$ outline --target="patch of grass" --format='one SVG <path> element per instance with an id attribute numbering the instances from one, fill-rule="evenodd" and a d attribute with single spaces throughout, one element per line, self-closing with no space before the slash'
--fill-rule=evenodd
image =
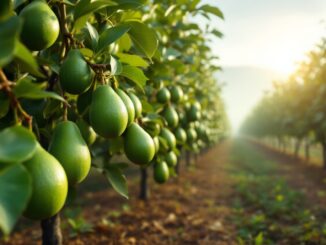
<path id="1" fill-rule="evenodd" d="M 70 238 L 78 236 L 79 234 L 93 232 L 93 224 L 87 221 L 82 215 L 81 208 L 77 207 L 78 208 L 69 208 L 65 209 L 64 214 L 65 218 L 67 218 L 67 222 L 66 225 L 69 229 L 69 234 Z"/>
<path id="2" fill-rule="evenodd" d="M 306 207 L 303 193 L 293 189 L 288 185 L 284 179 L 278 176 L 276 170 L 277 164 L 268 159 L 251 145 L 245 141 L 241 140 L 237 140 L 234 144 L 231 155 L 230 173 L 234 179 L 236 196 L 234 198 L 234 213 L 232 219 L 237 228 L 238 240 L 239 244 L 277 244 L 281 242 L 285 244 L 326 244 L 326 223 L 324 224 Z"/>

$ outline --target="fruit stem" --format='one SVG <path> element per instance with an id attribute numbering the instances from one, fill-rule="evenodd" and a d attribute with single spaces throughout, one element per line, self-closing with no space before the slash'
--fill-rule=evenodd
<path id="1" fill-rule="evenodd" d="M 65 4 L 60 2 L 59 5 L 59 10 L 60 16 L 59 20 L 61 32 L 62 32 L 63 41 L 61 47 L 60 57 L 63 58 L 64 58 L 67 53 L 67 52 L 69 49 L 70 44 L 69 46 L 70 35 L 66 21 L 67 17 Z"/>
<path id="2" fill-rule="evenodd" d="M 116 78 L 117 77 L 113 76 L 113 81 L 111 82 L 112 88 L 116 90 L 118 87 L 119 83 Z"/>
<path id="3" fill-rule="evenodd" d="M 67 121 L 68 119 L 68 104 L 67 103 L 63 103 L 63 121 Z M 66 97 L 65 95 L 65 99 L 66 101 Z"/>
<path id="4" fill-rule="evenodd" d="M 86 60 L 87 63 L 95 72 L 99 70 L 105 71 L 109 69 L 110 69 L 110 64 L 99 64 L 91 63 L 90 61 Z"/>
<path id="5" fill-rule="evenodd" d="M 0 90 L 3 90 L 9 96 L 11 104 L 12 109 L 13 108 L 15 113 L 20 113 L 20 114 L 26 122 L 28 126 L 29 129 L 32 130 L 32 116 L 27 113 L 22 107 L 19 101 L 16 97 L 12 90 L 12 88 L 15 84 L 15 83 L 8 80 L 5 74 L 1 68 L 0 70 Z M 18 120 L 18 117 L 16 117 L 16 122 L 20 122 Z"/>
<path id="6" fill-rule="evenodd" d="M 45 245 L 62 245 L 62 235 L 60 225 L 60 218 L 59 214 L 57 214 L 47 219 L 41 221 L 42 235 L 42 244 Z"/>

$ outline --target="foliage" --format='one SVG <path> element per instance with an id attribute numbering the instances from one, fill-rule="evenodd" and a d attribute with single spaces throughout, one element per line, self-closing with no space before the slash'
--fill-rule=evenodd
<path id="1" fill-rule="evenodd" d="M 286 82 L 274 82 L 274 89 L 265 94 L 265 95 L 244 123 L 242 130 L 246 134 L 258 137 L 276 138 L 280 141 L 287 137 L 291 137 L 296 139 L 301 142 L 302 138 L 307 138 L 311 141 L 315 141 L 321 143 L 324 147 L 324 151 L 326 146 L 326 130 L 325 115 L 326 106 L 325 102 L 326 84 L 325 76 L 326 72 L 326 39 L 322 39 L 322 41 L 310 52 L 305 60 L 301 62 L 296 72 L 289 77 Z"/>
<path id="2" fill-rule="evenodd" d="M 304 200 L 302 193 L 291 188 L 285 181 L 277 175 L 274 162 L 266 160 L 262 154 L 243 141 L 238 140 L 235 145 L 233 150 L 234 156 L 232 160 L 234 164 L 233 175 L 235 183 L 235 190 L 237 195 L 234 199 L 234 214 L 232 218 L 237 227 L 238 239 L 244 244 L 259 244 L 259 240 L 263 238 L 263 244 L 276 244 L 280 243 L 293 244 L 323 244 L 325 241 L 325 224 L 319 219 L 320 213 L 307 209 Z"/>
<path id="3" fill-rule="evenodd" d="M 222 36 L 221 32 L 208 26 L 204 31 L 192 19 L 199 14 L 209 20 L 216 17 L 223 19 L 223 14 L 217 7 L 201 3 L 197 0 L 190 1 L 154 0 L 111 1 L 69 0 L 44 1 L 36 6 L 45 6 L 53 24 L 41 29 L 34 30 L 32 19 L 31 34 L 21 37 L 27 22 L 20 14 L 27 7 L 31 5 L 30 1 L 15 1 L 5 0 L 1 2 L 0 23 L 0 131 L 0 182 L 5 191 L 0 193 L 0 206 L 4 208 L 0 214 L 0 228 L 4 233 L 8 234 L 28 203 L 31 186 L 30 176 L 22 164 L 32 157 L 37 144 L 47 149 L 52 140 L 53 133 L 58 123 L 67 120 L 78 123 L 79 131 L 72 134 L 80 134 L 88 145 L 92 158 L 92 166 L 105 175 L 113 188 L 123 196 L 128 197 L 127 185 L 123 170 L 129 163 L 116 163 L 112 161 L 113 156 L 124 154 L 124 132 L 126 125 L 124 103 L 115 92 L 118 88 L 125 92 L 132 102 L 136 117 L 135 122 L 141 126 L 142 134 L 150 135 L 158 144 L 154 158 L 148 163 L 144 163 L 142 167 L 154 166 L 156 162 L 163 161 L 169 152 L 173 152 L 179 157 L 182 150 L 197 152 L 214 144 L 227 135 L 228 125 L 223 102 L 220 96 L 220 87 L 214 78 L 214 73 L 220 69 L 214 62 L 215 58 L 207 43 L 208 35 Z M 111 86 L 111 103 L 102 105 L 95 110 L 99 119 L 114 104 L 122 107 L 113 108 L 117 116 L 109 114 L 109 120 L 101 122 L 100 127 L 111 127 L 115 122 L 121 130 L 117 138 L 105 138 L 95 126 L 89 116 L 95 92 L 100 86 Z M 195 130 L 197 136 L 184 142 L 178 141 L 177 147 L 169 147 L 169 139 L 160 136 L 160 131 L 165 128 L 174 133 L 176 129 L 167 123 L 168 119 L 162 113 L 166 106 L 172 106 L 178 114 L 178 127 L 186 130 Z M 157 91 L 163 87 L 173 90 L 177 85 L 183 93 L 179 100 L 169 101 L 165 104 L 159 103 L 156 98 Z M 28 48 L 34 43 L 32 32 L 42 36 L 43 44 L 32 50 Z M 8 192 L 20 201 L 19 207 L 8 207 Z M 70 221 L 70 225 L 77 231 L 84 231 L 83 222 Z M 78 149 L 86 149 L 81 137 L 77 136 L 78 140 L 72 140 Z M 55 16 L 60 26 L 60 33 L 54 44 L 52 39 L 57 36 Z M 174 174 L 174 166 L 170 166 L 170 171 Z M 74 61 L 70 63 L 71 57 L 72 52 Z M 12 178 L 21 174 L 22 178 Z M 37 24 L 34 28 L 43 28 Z M 50 41 L 48 35 L 53 34 Z M 24 187 L 20 187 L 24 179 Z"/>

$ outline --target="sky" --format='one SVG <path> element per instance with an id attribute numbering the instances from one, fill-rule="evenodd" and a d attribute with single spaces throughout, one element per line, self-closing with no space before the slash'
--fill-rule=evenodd
<path id="1" fill-rule="evenodd" d="M 266 89 L 271 87 L 272 80 L 278 77 L 285 77 L 295 70 L 297 62 L 304 59 L 306 52 L 313 48 L 316 44 L 326 32 L 326 0 L 206 0 L 205 2 L 219 7 L 225 15 L 225 21 L 214 21 L 214 26 L 224 33 L 224 39 L 214 41 L 211 45 L 214 51 L 220 58 L 220 65 L 225 69 L 224 73 L 220 73 L 218 76 L 221 81 L 226 83 L 223 95 L 225 99 L 232 126 L 236 131 L 245 117 L 262 95 Z M 253 81 L 259 77 L 260 81 L 255 82 L 260 83 L 257 87 Z M 252 68 L 257 68 L 259 75 L 255 78 L 255 69 Z M 237 73 L 237 66 L 241 71 L 238 76 L 233 73 Z M 254 86 L 252 89 L 247 89 L 249 85 Z M 245 67 L 249 69 L 247 72 L 244 71 Z M 266 72 L 265 76 L 261 74 Z M 246 78 L 243 74 L 247 74 Z"/>

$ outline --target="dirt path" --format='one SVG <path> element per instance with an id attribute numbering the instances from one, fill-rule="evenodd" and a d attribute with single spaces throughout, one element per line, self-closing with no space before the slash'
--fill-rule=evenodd
<path id="1" fill-rule="evenodd" d="M 182 169 L 180 178 L 171 181 L 163 186 L 158 186 L 151 181 L 151 198 L 147 203 L 137 200 L 138 188 L 138 180 L 130 181 L 131 200 L 127 201 L 122 199 L 110 188 L 93 192 L 88 192 L 79 200 L 76 207 L 68 208 L 64 213 L 74 212 L 79 206 L 82 210 L 78 217 L 82 217 L 83 226 L 92 225 L 93 232 L 79 234 L 73 238 L 68 237 L 75 234 L 67 226 L 67 222 L 64 222 L 64 230 L 65 244 L 135 244 L 139 245 L 172 244 L 199 244 L 230 245 L 235 244 L 235 233 L 234 228 L 229 219 L 231 212 L 229 201 L 232 195 L 231 184 L 224 164 L 228 162 L 230 143 L 224 143 L 203 155 L 198 161 L 195 171 Z M 8 244 L 40 244 L 41 233 L 36 223 L 32 223 L 30 229 L 25 225 L 21 231 L 14 233 Z M 63 220 L 67 220 L 66 216 Z"/>

